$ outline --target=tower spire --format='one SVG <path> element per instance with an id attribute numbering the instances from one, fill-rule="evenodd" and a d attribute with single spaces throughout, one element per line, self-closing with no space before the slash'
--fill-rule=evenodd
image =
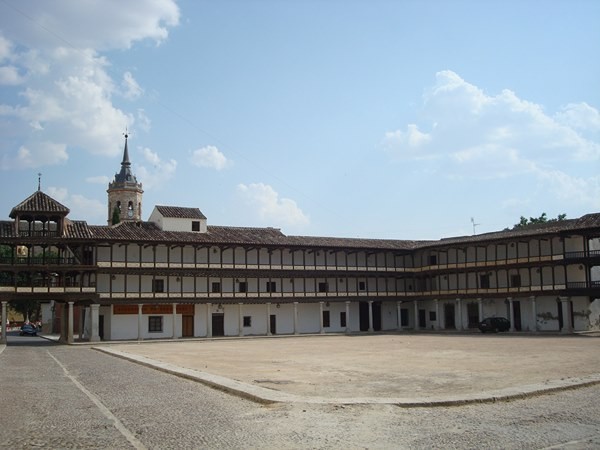
<path id="1" fill-rule="evenodd" d="M 128 139 L 130 135 L 127 128 L 123 134 L 125 140 L 120 172 L 116 173 L 113 181 L 109 183 L 108 190 L 108 224 L 112 225 L 122 221 L 140 221 L 142 216 L 142 195 L 143 193 L 142 184 L 138 182 L 135 176 L 132 172 L 128 149 Z"/>
<path id="2" fill-rule="evenodd" d="M 43 174 L 39 173 L 38 174 L 38 191 L 41 191 L 41 175 Z"/>
<path id="3" fill-rule="evenodd" d="M 135 177 L 131 171 L 131 163 L 129 158 L 128 145 L 128 138 L 130 135 L 127 130 L 123 134 L 125 138 L 124 150 L 123 155 L 123 159 L 121 163 L 121 169 L 119 173 L 115 175 L 115 181 L 122 182 L 138 183 Z"/>

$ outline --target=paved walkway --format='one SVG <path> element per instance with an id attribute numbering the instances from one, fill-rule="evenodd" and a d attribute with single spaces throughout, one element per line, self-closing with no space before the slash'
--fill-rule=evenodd
<path id="1" fill-rule="evenodd" d="M 597 338 L 571 335 L 478 335 L 407 333 L 351 336 L 343 335 L 170 341 L 95 345 L 98 350 L 206 384 L 263 403 L 283 402 L 353 404 L 393 404 L 401 406 L 434 406 L 486 402 L 536 395 L 541 393 L 600 383 L 600 355 Z"/>

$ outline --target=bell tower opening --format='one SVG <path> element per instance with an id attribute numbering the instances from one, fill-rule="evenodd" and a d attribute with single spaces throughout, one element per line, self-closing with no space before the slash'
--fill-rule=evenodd
<path id="1" fill-rule="evenodd" d="M 142 220 L 142 195 L 143 193 L 142 184 L 138 182 L 131 170 L 131 164 L 128 151 L 128 139 L 129 135 L 126 130 L 124 134 L 125 140 L 123 158 L 120 171 L 116 173 L 113 181 L 109 183 L 108 190 L 108 212 L 107 221 L 109 225 L 114 225 L 120 222 L 131 221 L 135 222 Z"/>

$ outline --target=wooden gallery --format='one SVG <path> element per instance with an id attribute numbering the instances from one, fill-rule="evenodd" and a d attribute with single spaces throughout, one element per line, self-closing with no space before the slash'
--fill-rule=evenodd
<path id="1" fill-rule="evenodd" d="M 131 171 L 126 139 L 121 169 L 108 188 L 108 225 L 92 225 L 68 218 L 69 209 L 39 189 L 11 210 L 8 221 L 0 221 L 0 297 L 3 325 L 6 321 L 8 301 L 35 300 L 42 302 L 45 327 L 51 326 L 56 314 L 62 341 L 70 343 L 77 338 L 93 341 L 168 338 L 420 330 L 474 330 L 481 319 L 495 315 L 509 318 L 512 332 L 569 332 L 600 330 L 600 214 L 503 231 L 431 241 L 364 239 L 288 236 L 274 228 L 250 228 L 207 225 L 207 219 L 198 208 L 155 206 L 147 221 L 142 220 L 142 186 Z M 6 341 L 5 326 L 1 338 Z"/>

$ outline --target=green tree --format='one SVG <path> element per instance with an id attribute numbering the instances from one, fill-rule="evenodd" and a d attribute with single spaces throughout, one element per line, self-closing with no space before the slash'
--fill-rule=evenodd
<path id="1" fill-rule="evenodd" d="M 116 224 L 120 223 L 120 212 L 118 208 L 118 207 L 114 206 L 116 207 L 113 210 L 113 212 L 111 222 L 112 225 L 116 225 Z"/>
<path id="2" fill-rule="evenodd" d="M 16 312 L 22 315 L 25 321 L 28 317 L 30 321 L 35 321 L 41 318 L 41 303 L 37 300 L 14 300 L 9 302 L 9 306 Z"/>
<path id="3" fill-rule="evenodd" d="M 566 219 L 566 214 L 559 214 L 556 218 L 548 219 L 547 215 L 544 211 L 539 217 L 531 217 L 528 219 L 521 215 L 519 223 L 515 224 L 512 229 L 519 229 L 534 225 L 562 221 Z"/>

